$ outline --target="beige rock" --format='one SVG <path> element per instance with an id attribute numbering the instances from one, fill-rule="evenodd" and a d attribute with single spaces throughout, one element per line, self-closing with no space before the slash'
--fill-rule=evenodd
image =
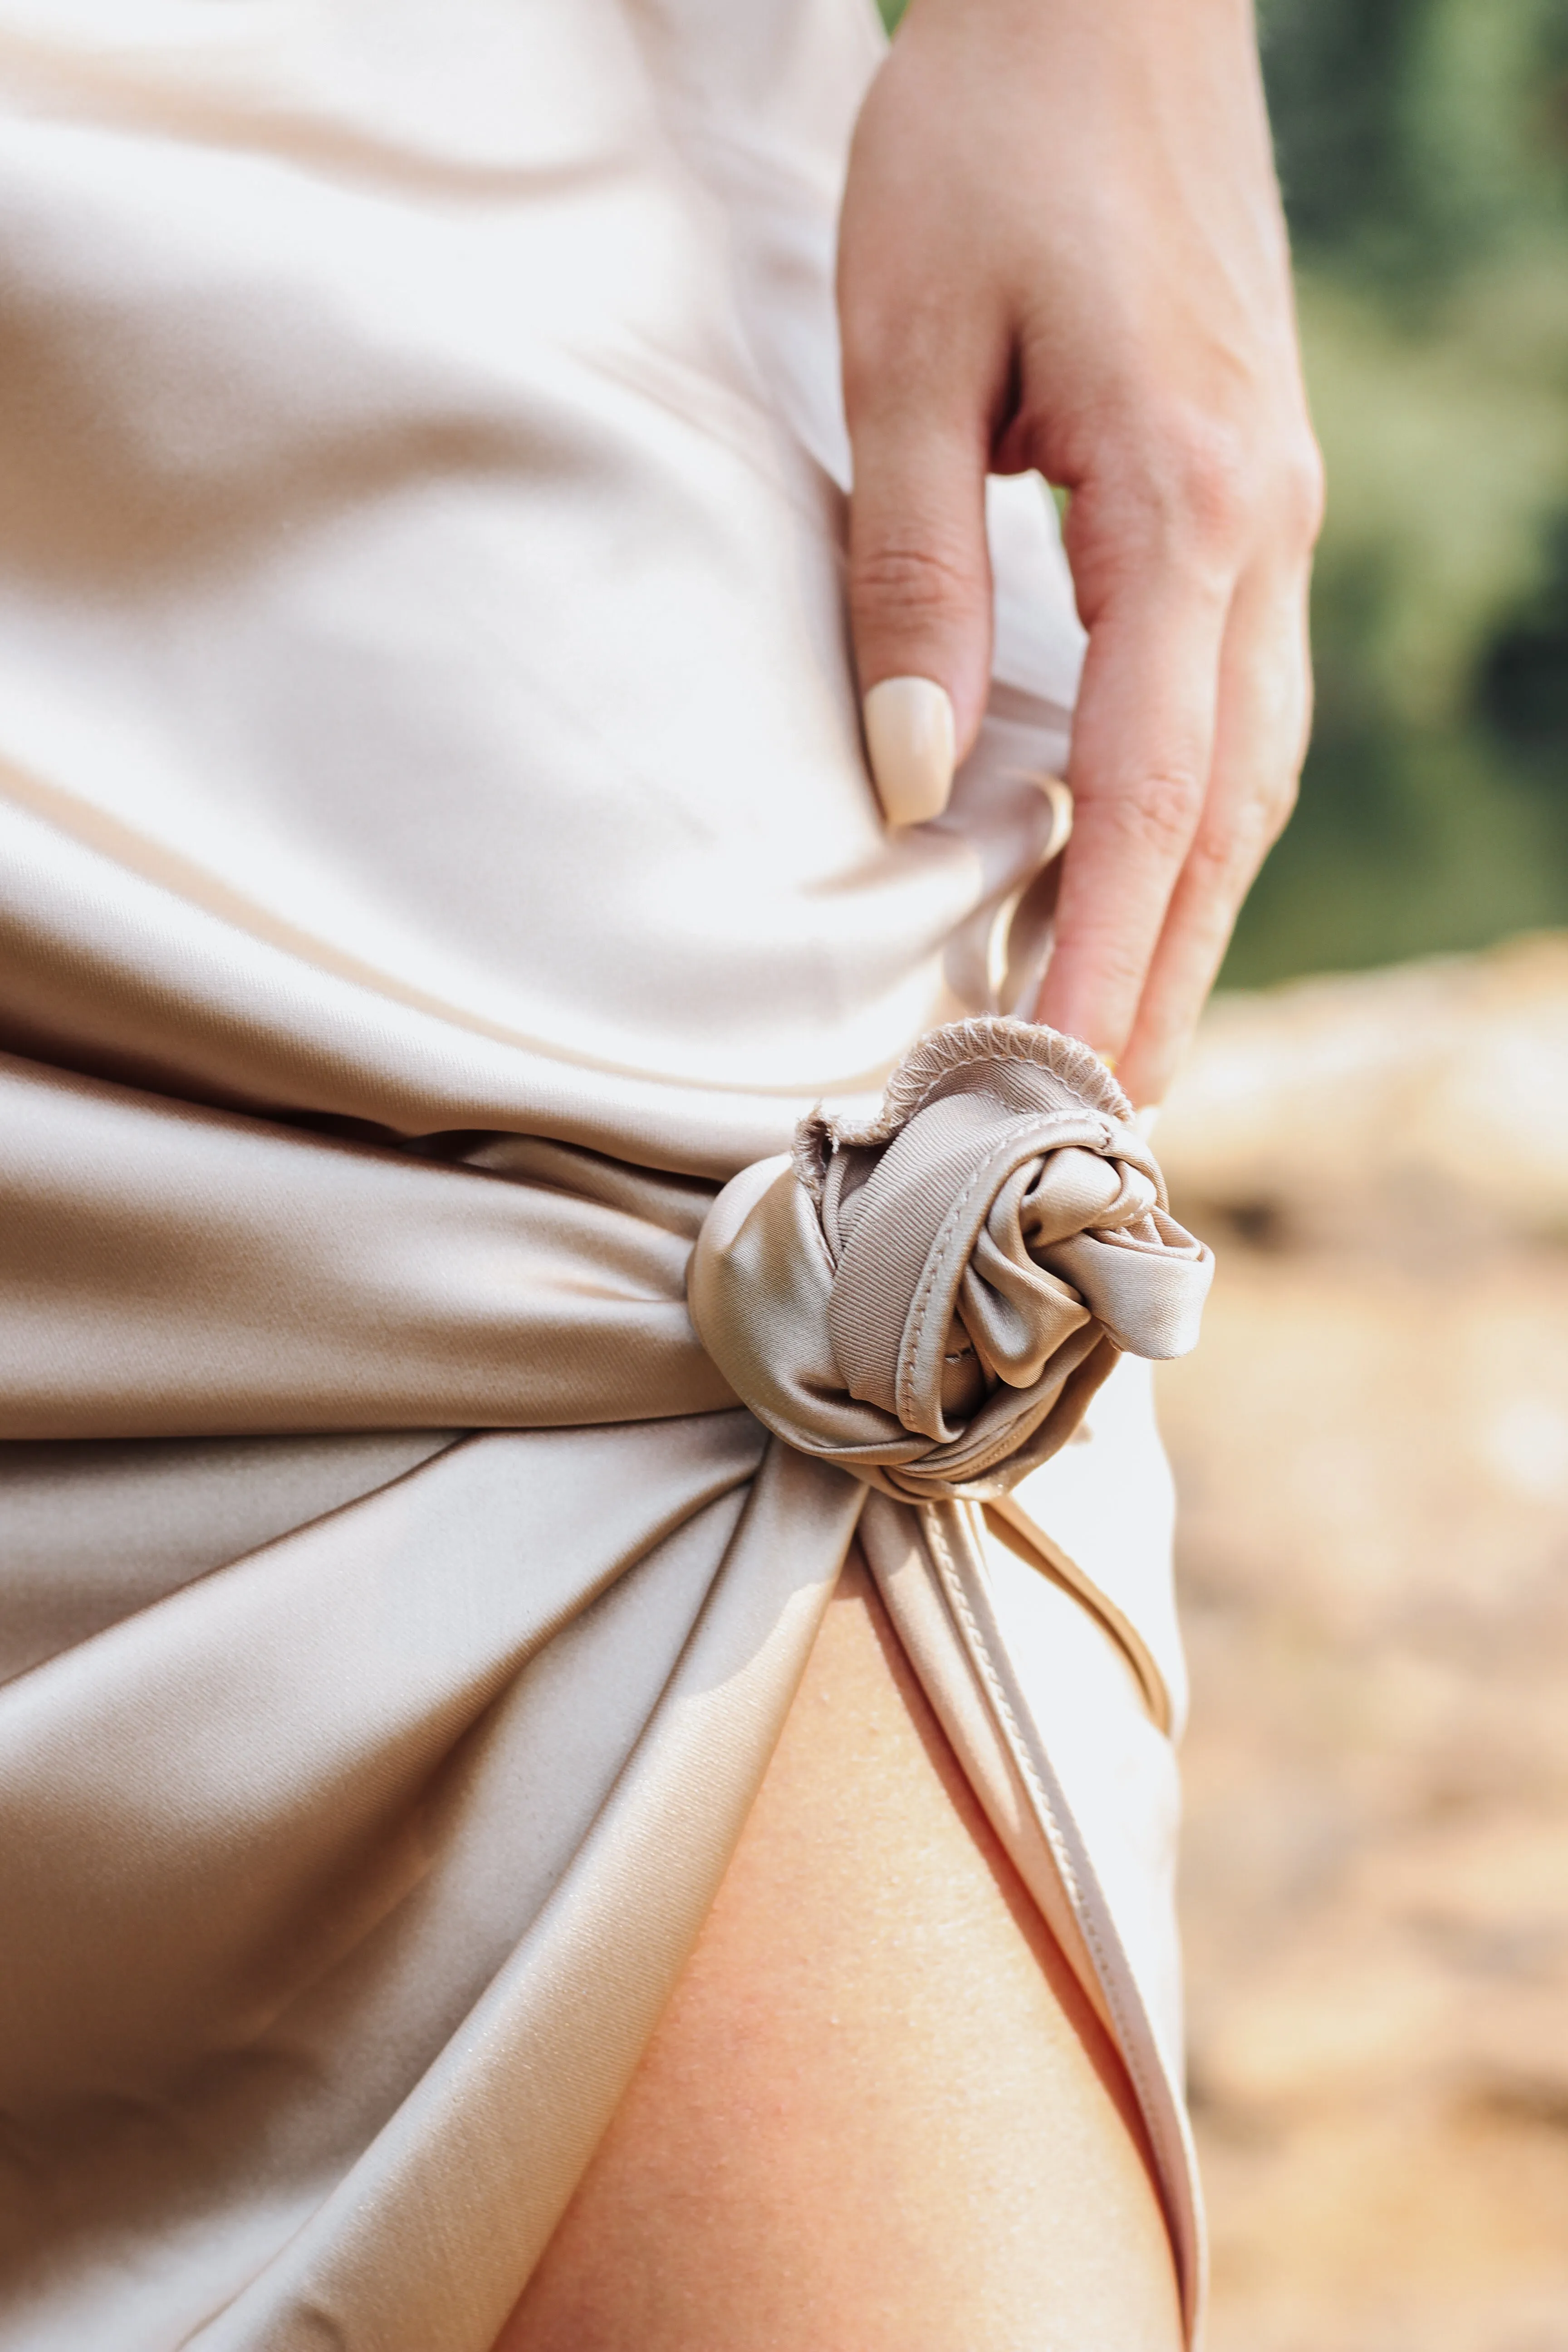
<path id="1" fill-rule="evenodd" d="M 1264 1240 L 1373 1242 L 1406 1255 L 1411 1240 L 1463 1228 L 1552 1238 L 1568 1235 L 1568 937 L 1523 939 L 1484 957 L 1436 960 L 1365 975 L 1316 978 L 1258 995 L 1216 998 L 1192 1060 L 1161 1119 L 1161 1157 L 1179 1171 L 1189 1203 L 1205 1198 Z"/>
<path id="2" fill-rule="evenodd" d="M 1194 1680 L 1185 1876 L 1194 2103 L 1215 2220 L 1215 2305 L 1209 2352 L 1568 2352 L 1568 940 L 1542 938 L 1494 952 L 1217 1002 L 1158 1137 L 1179 1213 L 1216 1244 L 1221 1260 L 1203 1347 L 1161 1373 L 1163 1416 L 1184 1502 L 1180 1562 Z"/>

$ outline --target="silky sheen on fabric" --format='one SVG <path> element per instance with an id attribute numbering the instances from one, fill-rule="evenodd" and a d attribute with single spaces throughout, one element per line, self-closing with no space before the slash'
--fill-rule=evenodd
<path id="1" fill-rule="evenodd" d="M 846 454 L 832 318 L 833 229 L 847 140 L 881 37 L 861 0 L 0 0 L 0 2343 L 11 2352 L 488 2351 L 605 2128 L 711 1904 L 852 1539 L 991 1819 L 1119 2045 L 1147 2123 L 1191 2315 L 1202 2288 L 1170 1893 L 1183 1670 L 1168 1589 L 1169 1489 L 1133 1346 L 1179 1342 L 1205 1272 L 1110 1082 L 1018 1025 L 1047 950 L 1079 633 L 1048 502 L 1031 481 L 990 486 L 997 657 L 985 724 L 939 822 L 889 834 L 865 771 L 840 593 Z M 807 1251 L 772 1289 L 752 1262 L 776 1219 Z"/>
<path id="2" fill-rule="evenodd" d="M 881 1118 L 868 1124 L 808 1120 L 793 1160 L 751 1169 L 726 1188 L 698 1237 L 688 1286 L 694 1319 L 708 1351 L 761 1421 L 792 1444 L 902 1500 L 987 1500 L 1012 1488 L 1068 1440 L 1122 1349 L 1149 1360 L 1185 1353 L 1195 1344 L 1213 1256 L 1168 1216 L 1163 1182 L 1120 1088 L 1090 1053 L 1047 1030 L 984 1020 L 934 1033 L 893 1076 Z"/>

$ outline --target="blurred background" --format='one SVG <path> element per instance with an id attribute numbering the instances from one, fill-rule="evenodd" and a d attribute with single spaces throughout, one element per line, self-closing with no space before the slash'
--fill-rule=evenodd
<path id="1" fill-rule="evenodd" d="M 1313 606 L 1320 712 L 1299 811 L 1245 911 L 1211 1015 L 1159 1133 L 1179 1213 L 1216 1244 L 1220 1266 L 1203 1348 L 1163 1373 L 1163 1411 L 1184 1504 L 1178 1562 L 1194 1673 L 1184 1874 L 1194 2105 L 1215 2225 L 1213 2352 L 1568 2352 L 1568 0 L 1261 0 L 1265 69 L 1298 265 L 1305 362 L 1331 487 Z"/>
<path id="2" fill-rule="evenodd" d="M 1300 814 L 1243 916 L 1226 980 L 1246 986 L 1300 972 L 1482 945 L 1508 932 L 1568 921 L 1568 6 L 1563 0 L 1263 0 L 1264 66 L 1296 255 L 1307 373 L 1331 487 L 1314 604 L 1319 718 Z"/>
<path id="3" fill-rule="evenodd" d="M 1296 253 L 1306 366 L 1331 488 L 1313 605 L 1319 712 L 1300 809 L 1246 909 L 1216 1001 L 1161 1137 L 1184 1214 L 1217 1244 L 1221 1268 L 1204 1349 L 1165 1374 L 1162 1405 L 1184 1507 L 1179 1561 L 1194 1681 L 1184 1873 L 1194 2108 L 1214 2214 L 1214 2352 L 1568 2352 L 1568 0 L 1264 0 L 1264 63 Z"/>
<path id="4" fill-rule="evenodd" d="M 1184 1869 L 1194 2110 L 1214 2214 L 1214 2352 L 1568 2352 L 1568 0 L 1264 0 L 1264 63 L 1297 258 L 1306 366 L 1331 488 L 1313 604 L 1319 713 L 1299 812 L 1245 910 L 1218 997 L 1161 1135 L 1183 1213 L 1217 1244 L 1221 1268 L 1204 1349 L 1165 1373 L 1162 1405 L 1184 1507 L 1179 1560 L 1194 1682 Z"/>

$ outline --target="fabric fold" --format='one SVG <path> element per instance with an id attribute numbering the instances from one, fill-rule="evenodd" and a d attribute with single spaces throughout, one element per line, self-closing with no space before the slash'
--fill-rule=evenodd
<path id="1" fill-rule="evenodd" d="M 1180 1683 L 1158 1451 L 1137 1364 L 1188 1344 L 1207 1275 L 1112 1082 L 1092 1056 L 995 1015 L 1032 1004 L 1050 948 L 1073 688 L 1083 642 L 1049 496 L 1028 477 L 988 485 L 998 676 L 942 819 L 890 833 L 867 775 L 843 604 L 844 432 L 832 291 L 835 232 L 850 132 L 882 48 L 864 0 L 552 0 L 370 7 L 0 0 L 4 533 L 0 551 L 0 2345 L 7 2352 L 487 2352 L 625 2086 L 721 1881 L 848 1545 L 858 1538 L 954 1749 L 1136 2082 L 1194 2326 L 1203 2261 L 1182 2107 L 1171 1858 Z"/>
<path id="2" fill-rule="evenodd" d="M 422 1156 L 314 1134 L 0 1055 L 0 1440 L 88 1439 L 614 1423 L 726 1409 L 734 1396 L 696 1342 L 682 1294 L 685 1262 L 714 1188 L 537 1138 L 437 1138 Z"/>
<path id="3" fill-rule="evenodd" d="M 213 2211 L 207 2251 L 180 2263 L 194 2348 L 293 2352 L 307 2314 L 349 2340 L 422 2351 L 426 2336 L 366 2315 L 384 2298 L 420 2313 L 437 2283 L 451 2329 L 451 2266 L 432 2235 L 437 2155 L 466 2199 L 508 2210 L 508 2233 L 475 2268 L 467 2252 L 477 2352 L 541 2250 L 691 1943 L 776 1736 L 832 1583 L 874 1488 L 864 1543 L 944 1723 L 1083 1982 L 1124 2049 L 1195 2294 L 1197 2242 L 1179 2105 L 1059 1791 L 987 1633 L 984 1546 L 974 1496 L 999 1496 L 1075 1431 L 1122 1345 L 1188 1339 L 1209 1261 L 1163 1213 L 1163 1182 L 1107 1078 L 1078 1048 L 1022 1023 L 936 1032 L 895 1076 L 875 1123 L 806 1122 L 795 1151 L 716 1188 L 527 1135 L 429 1138 L 419 1152 L 387 1150 L 11 1061 L 0 1066 L 0 1253 L 13 1279 L 2 1344 L 37 1631 L 20 1622 L 0 1696 L 0 1811 L 8 1819 L 1 2087 L 37 2191 L 17 2203 L 10 2273 L 37 2340 L 91 2327 L 91 2296 L 128 2213 L 113 2183 L 124 2111 L 143 2115 L 143 2181 Z M 410 1433 L 397 1453 L 330 1467 L 277 1457 L 328 1511 L 226 1562 L 193 1495 L 193 1580 L 53 1609 L 48 1546 L 81 1541 L 29 1497 L 63 1436 L 132 1498 L 127 1434 Z M 507 1913 L 489 1981 L 418 1957 L 436 1889 L 420 1829 L 520 1706 L 538 1725 L 538 1677 L 572 1679 L 574 1656 L 598 1658 L 577 1706 L 616 1727 L 602 1829 L 583 1816 L 583 1757 L 537 1750 L 529 1803 L 558 1843 L 540 1911 Z M 650 1579 L 699 1608 L 686 1664 L 625 1711 L 605 1687 L 605 1662 L 584 1633 Z M 342 2054 L 399 2019 L 405 2062 L 363 2061 L 356 2098 L 323 2098 L 295 2063 L 335 2018 Z M 1123 1287 L 1104 1320 L 1061 1271 L 1074 1249 L 1127 1245 Z M 282 2179 L 257 2210 L 229 2167 L 258 2138 L 295 2144 Z M 37 2188 L 76 2218 L 42 2278 L 20 2247 L 37 2232 Z M 224 2263 L 273 2249 L 223 2315 L 201 2315 Z M 680 1851 L 651 1956 L 646 1856 Z M 56 1856 L 88 1874 L 94 1936 L 75 1933 L 80 1905 Z M 257 1453 L 245 1513 L 262 1517 L 272 1455 Z M 595 1483 L 595 1543 L 565 1539 Z M 588 2042 L 569 1988 L 595 1982 Z"/>
<path id="4" fill-rule="evenodd" d="M 153 2333 L 184 2308 L 182 2343 L 219 2352 L 291 2352 L 309 2336 L 420 2352 L 435 2338 L 485 2352 L 602 2131 L 710 1901 L 869 1495 L 867 1552 L 967 1769 L 1127 2061 L 1149 2127 L 1191 2306 L 1202 2265 L 1178 2092 L 989 1612 L 984 1524 L 974 1511 L 1064 1444 L 1126 1345 L 1154 1354 L 1191 1339 L 1210 1260 L 1168 1217 L 1160 1171 L 1100 1066 L 1053 1034 L 998 1020 L 936 1033 L 899 1069 L 872 1122 L 805 1122 L 795 1150 L 715 1188 L 539 1137 L 455 1134 L 399 1151 L 200 1108 L 13 1059 L 0 1066 L 0 1249 L 12 1296 L 0 1335 L 15 1453 L 0 1446 L 0 1537 L 10 1461 L 34 1558 L 0 1709 L 7 2012 L 0 2086 L 29 2175 L 7 2263 L 21 2343 L 90 2336 L 97 2294 L 119 2297 L 128 2116 L 137 2116 L 142 2188 L 203 2231 L 163 2224 L 179 2291 L 149 2285 Z M 49 1547 L 65 1576 L 84 1538 L 39 1517 L 48 1460 L 72 1439 L 133 1509 L 129 1437 L 215 1446 L 212 1477 L 255 1470 L 236 1528 L 266 1524 L 268 1475 L 321 1496 L 323 1515 L 230 1559 L 194 1492 L 189 1570 L 52 1607 Z M 490 1811 L 489 1852 L 515 1851 L 516 1900 L 459 1894 L 460 1820 L 509 1722 L 531 1759 L 521 1847 Z M 637 1672 L 605 1686 L 605 1635 L 657 1591 L 658 1634 Z M 359 1467 L 298 1454 L 353 1427 L 389 1433 Z M 1101 1595 L 1097 1620 L 1154 1690 L 1136 1633 Z M 1095 1588 L 1038 1541 L 1035 1565 L 1096 1610 Z M 1116 1256 L 1118 1287 L 1068 1282 L 1084 1249 Z M 596 1735 L 548 1748 L 554 1692 Z M 258 2204 L 244 2173 L 260 2146 L 282 2152 Z M 506 2211 L 480 2252 L 465 2216 Z M 471 1925 L 460 1963 L 441 1906 Z"/>
<path id="5" fill-rule="evenodd" d="M 959 1024 L 925 1040 L 893 1075 L 879 1118 L 862 1126 L 815 1117 L 803 1124 L 794 1158 L 752 1167 L 727 1187 L 705 1222 L 692 1256 L 687 1296 L 706 1349 L 760 1420 L 792 1444 L 908 1500 L 984 1499 L 1007 1491 L 1066 1444 L 1122 1349 L 1152 1360 L 1184 1353 L 1195 1344 L 1213 1255 L 1170 1217 L 1163 1177 L 1120 1088 L 1094 1055 L 1050 1030 L 1002 1018 Z"/>

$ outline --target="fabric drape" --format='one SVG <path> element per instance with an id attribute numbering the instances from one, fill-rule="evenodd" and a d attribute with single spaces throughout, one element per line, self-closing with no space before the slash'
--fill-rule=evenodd
<path id="1" fill-rule="evenodd" d="M 616 1164 L 539 1138 L 496 1138 L 432 1163 L 13 1064 L 4 1076 L 10 1653 L 0 1699 L 0 1789 L 9 1815 L 5 2105 L 36 2189 L 10 2205 L 14 2285 L 44 2256 L 68 2277 L 68 2310 L 123 2226 L 126 2167 L 206 2226 L 180 2268 L 194 2329 L 174 2341 L 276 2347 L 328 2340 L 480 2347 L 500 2326 L 606 2123 L 715 1892 L 851 1538 L 858 1539 L 938 1714 L 1129 2064 L 1190 2274 L 1194 2260 L 1179 2104 L 1085 1845 L 994 1618 L 977 1501 L 1001 1498 L 1080 1422 L 1121 1347 L 1190 1345 L 1208 1255 L 1164 1214 L 1159 1172 L 1111 1081 L 1071 1046 L 1013 1022 L 941 1031 L 893 1080 L 882 1118 L 826 1133 L 808 1121 L 795 1160 L 765 1163 L 715 1189 Z M 251 1521 L 216 1558 L 168 1544 L 138 1608 L 90 1589 L 115 1528 L 156 1517 L 158 1487 L 244 1482 Z M 902 1312 L 910 1378 L 864 1371 L 865 1334 L 834 1320 L 829 1218 L 861 1240 L 853 1297 Z M 460 1857 L 509 1766 L 533 1867 L 498 1891 L 465 1886 Z M 202 2324 L 215 2277 L 272 2242 L 257 2277 Z M 1037 1572 L 1058 1565 L 1015 1506 L 1007 1526 Z M 389 1433 L 484 1417 L 510 1434 Z M 241 2194 L 258 2161 L 273 2177 L 258 2213 Z M 339 1463 L 318 1435 L 361 1423 Z M 277 1534 L 255 1522 L 279 1472 Z M 942 1318 L 934 1365 L 910 1329 Z M 894 1225 L 878 1240 L 879 1188 L 892 1192 Z M 908 1197 L 931 1195 L 946 1213 L 911 1220 Z M 1090 1266 L 1084 1294 L 1050 1261 Z M 48 2341 L 47 2279 L 31 2340 Z"/>
<path id="2" fill-rule="evenodd" d="M 1119 2046 L 1147 2125 L 1191 2313 L 1202 2289 L 1170 1889 L 1183 1681 L 1169 1584 L 1170 1493 L 1139 1359 L 1185 1341 L 1207 1261 L 1171 1223 L 1157 1169 L 1105 1075 L 1021 1025 L 1047 952 L 1080 635 L 1048 499 L 1026 479 L 988 487 L 997 631 L 991 701 L 942 820 L 890 834 L 865 772 L 841 596 L 845 442 L 831 303 L 836 209 L 853 119 L 882 46 L 861 0 L 0 0 L 0 2344 L 14 2351 L 487 2352 L 602 2132 L 714 1896 L 849 1544 L 858 1542 L 963 1769 Z"/>

